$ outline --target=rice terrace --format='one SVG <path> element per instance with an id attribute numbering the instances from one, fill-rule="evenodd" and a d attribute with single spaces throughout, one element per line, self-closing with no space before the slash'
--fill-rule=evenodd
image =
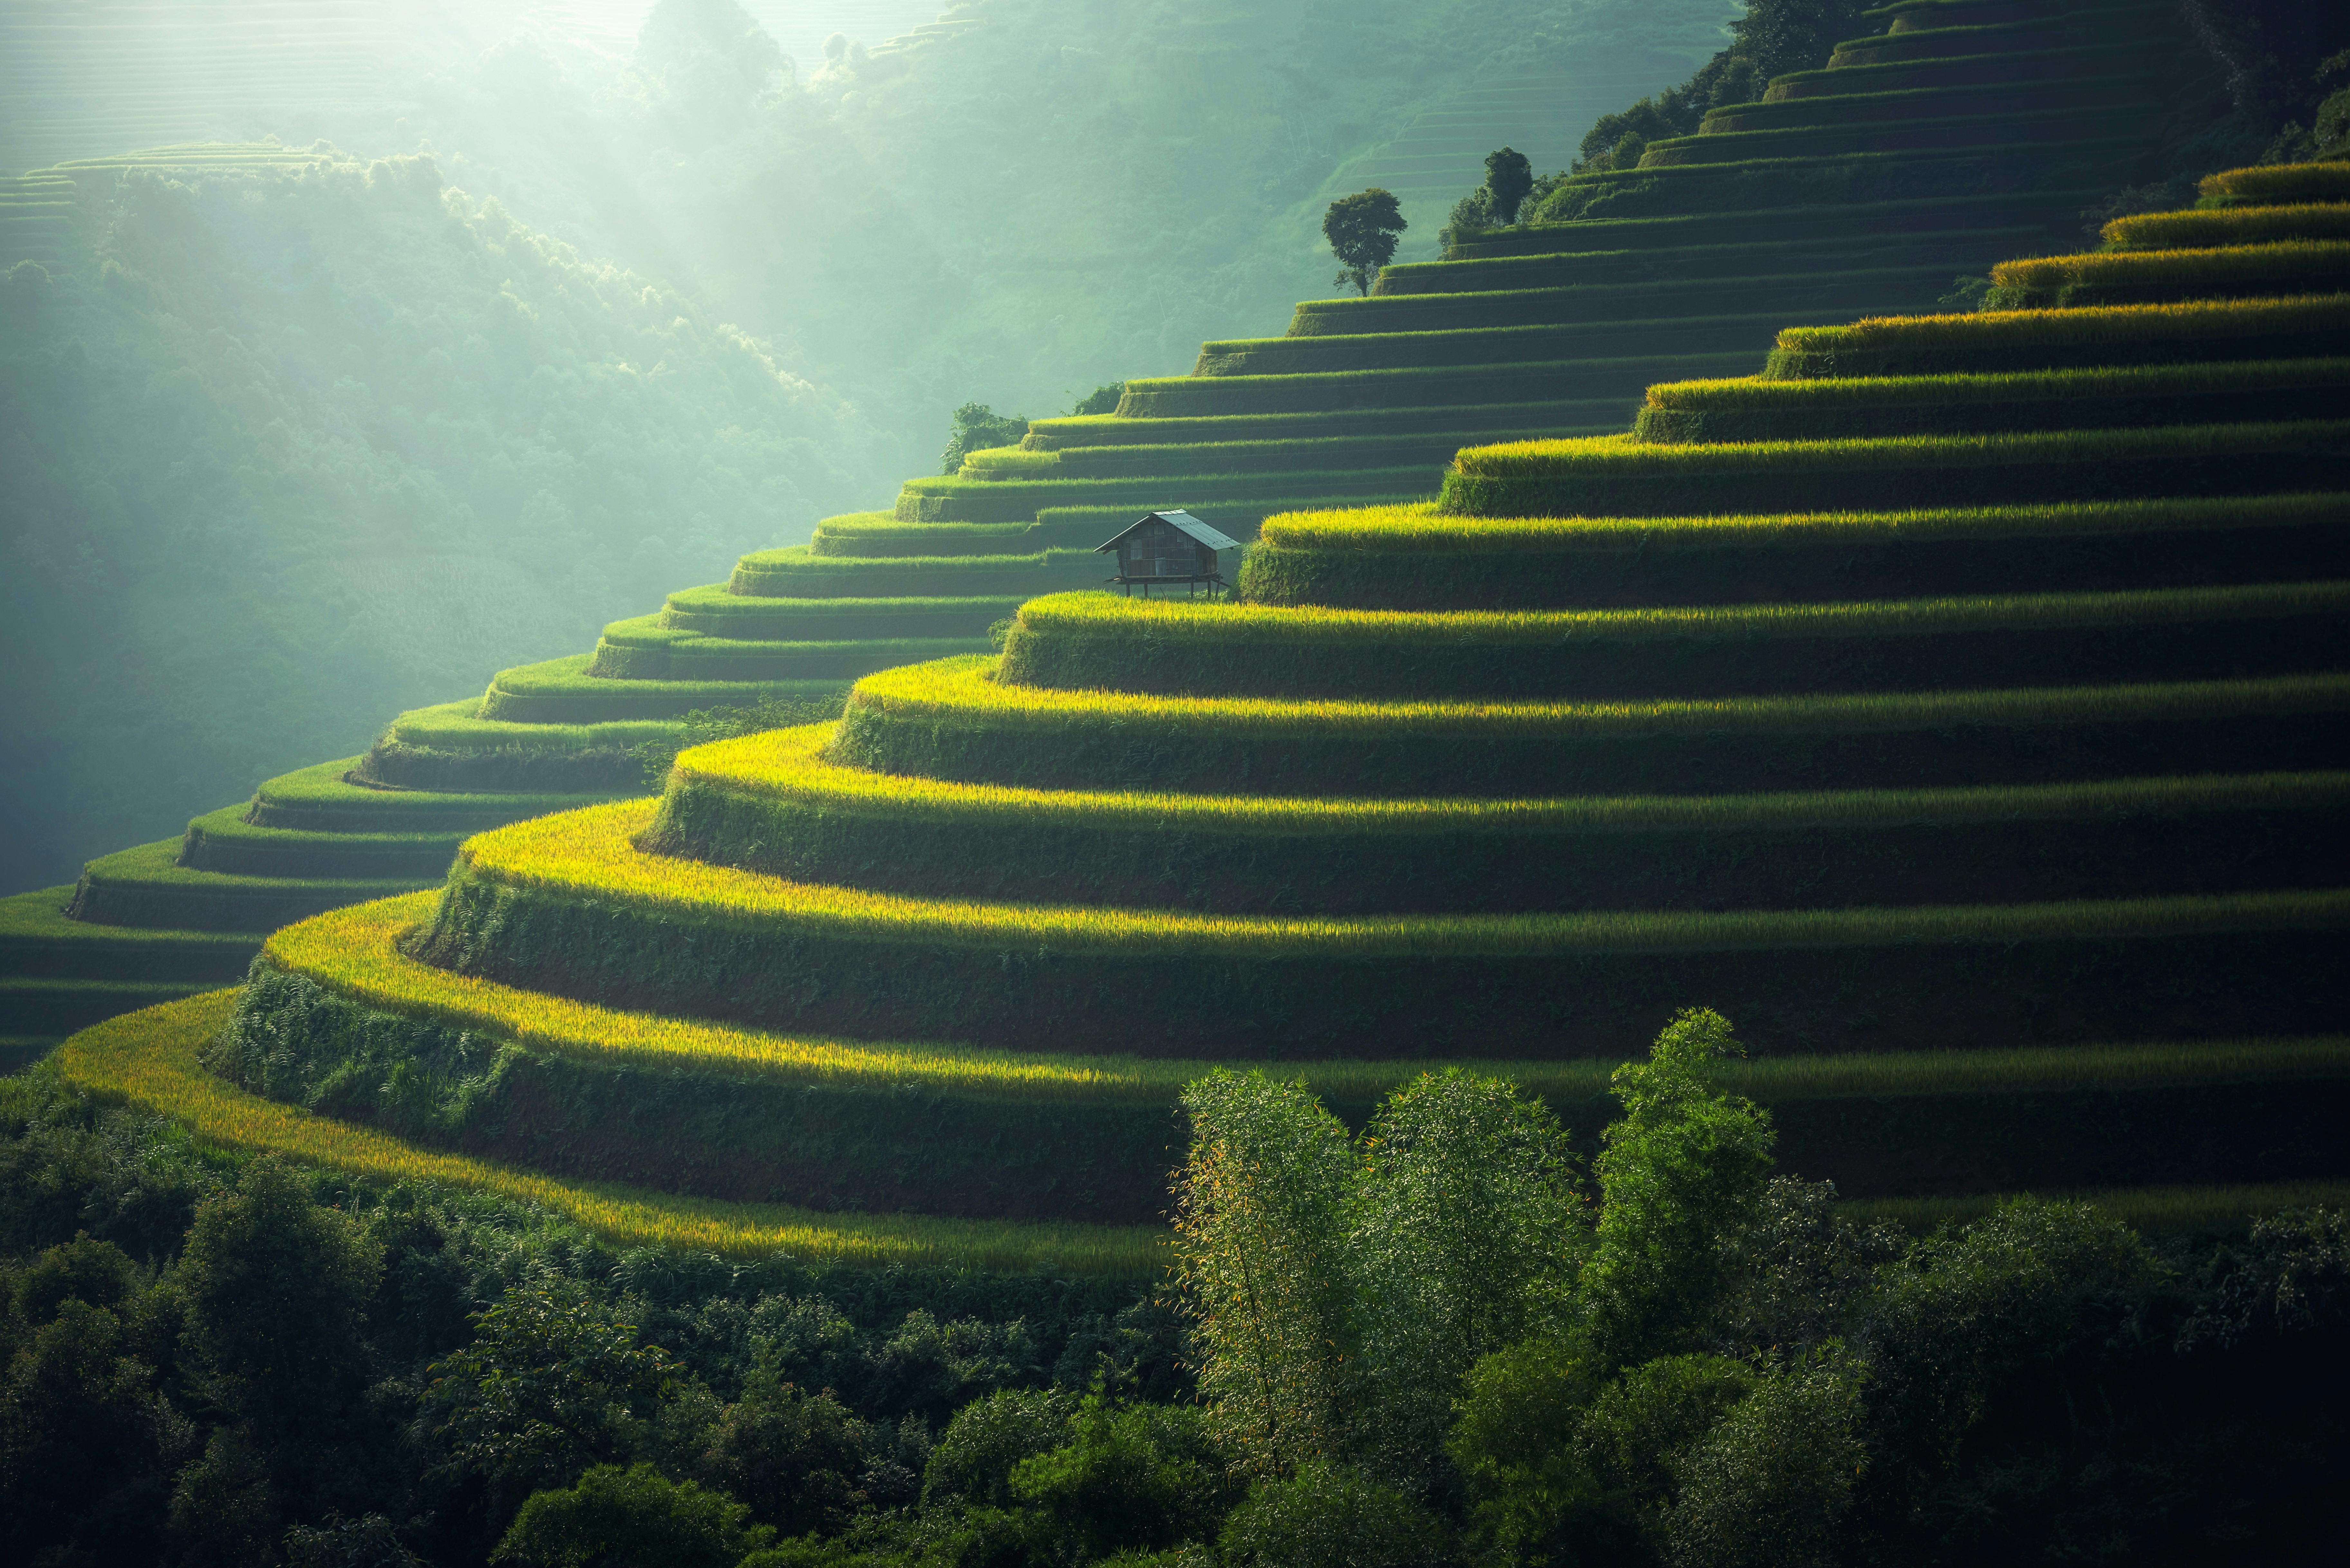
<path id="1" fill-rule="evenodd" d="M 8 644 L 0 894 L 0 1559 L 46 1568 L 1771 1568 L 2326 1561 L 2350 1541 L 2350 10 L 2289 0 L 957 0 L 10 1 L 0 17 L 0 594 Z"/>

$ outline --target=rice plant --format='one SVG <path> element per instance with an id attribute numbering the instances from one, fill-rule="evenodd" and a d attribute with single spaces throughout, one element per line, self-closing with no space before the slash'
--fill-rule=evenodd
<path id="1" fill-rule="evenodd" d="M 105 1099 L 130 1103 L 173 1118 L 203 1143 L 233 1150 L 273 1153 L 373 1180 L 433 1183 L 490 1193 L 557 1214 L 616 1245 L 660 1245 L 745 1256 L 781 1251 L 862 1266 L 941 1264 L 1015 1272 L 1039 1267 L 1075 1273 L 1143 1279 L 1161 1270 L 1159 1234 L 1137 1228 L 820 1213 L 777 1205 L 700 1199 L 608 1183 L 570 1183 L 480 1159 L 416 1147 L 374 1129 L 322 1117 L 246 1093 L 203 1071 L 197 1054 L 234 1008 L 234 992 L 217 992 L 111 1020 L 76 1035 L 56 1052 L 57 1069 L 70 1082 Z"/>

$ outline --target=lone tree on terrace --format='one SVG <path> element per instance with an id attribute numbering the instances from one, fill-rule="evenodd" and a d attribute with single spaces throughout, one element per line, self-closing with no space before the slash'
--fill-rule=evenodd
<path id="1" fill-rule="evenodd" d="M 1322 228 L 1341 267 L 1334 281 L 1343 284 L 1351 282 L 1366 296 L 1372 278 L 1393 257 L 1399 234 L 1407 226 L 1396 197 L 1386 190 L 1375 187 L 1330 203 Z"/>
<path id="2" fill-rule="evenodd" d="M 1506 146 L 1488 154 L 1483 161 L 1487 173 L 1486 187 L 1492 213 L 1502 226 L 1515 223 L 1522 202 L 1533 188 L 1534 176 L 1530 161 L 1524 155 Z"/>

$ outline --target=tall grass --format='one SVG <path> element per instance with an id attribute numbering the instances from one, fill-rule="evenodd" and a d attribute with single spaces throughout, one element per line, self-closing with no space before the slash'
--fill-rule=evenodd
<path id="1" fill-rule="evenodd" d="M 2131 462 L 2155 456 L 2206 459 L 2308 441 L 2328 441 L 2350 437 L 2350 421 L 2313 420 L 2256 424 L 2216 424 L 2142 430 L 2068 431 L 1663 445 L 1638 441 L 1627 435 L 1556 439 L 1463 448 L 1455 455 L 1456 474 L 1493 478 L 1557 478 L 1583 474 L 1680 475 L 1751 474 L 1761 483 L 1775 474 L 1817 469 L 1870 470 L 1983 466 L 2017 463 Z"/>
<path id="2" fill-rule="evenodd" d="M 1145 1280 L 1163 1267 L 1159 1232 L 1139 1228 L 820 1213 L 777 1205 L 693 1199 L 609 1183 L 561 1181 L 489 1161 L 420 1148 L 369 1127 L 333 1120 L 247 1094 L 204 1072 L 197 1054 L 234 1012 L 234 992 L 218 992 L 117 1018 L 73 1036 L 54 1054 L 57 1070 L 68 1081 L 107 1099 L 136 1105 L 178 1120 L 204 1143 L 237 1151 L 273 1153 L 375 1180 L 435 1183 L 489 1193 L 550 1211 L 615 1244 L 690 1248 L 741 1256 L 781 1251 L 862 1266 L 942 1264 L 1004 1271 L 1038 1269 Z"/>
<path id="3" fill-rule="evenodd" d="M 593 804 L 595 796 L 574 793 L 537 792 L 442 792 L 413 789 L 384 790 L 351 784 L 346 775 L 364 759 L 353 758 L 318 764 L 264 782 L 244 812 L 244 820 L 257 826 L 338 834 L 359 831 L 369 834 L 463 832 L 497 826 L 516 817 Z M 469 720 L 467 729 L 482 727 Z"/>
<path id="4" fill-rule="evenodd" d="M 1396 798 L 1199 794 L 1167 791 L 1052 790 L 877 774 L 829 761 L 825 751 L 836 726 L 820 724 L 713 742 L 680 753 L 669 784 L 671 794 L 702 788 L 735 792 L 840 815 L 954 824 L 983 840 L 1018 822 L 1072 836 L 1105 830 L 1246 836 L 1389 838 L 1470 835 L 1738 833 L 1816 826 L 1856 832 L 1889 826 L 1981 825 L 2294 809 L 2350 801 L 2350 774 L 2335 773 L 2192 775 L 2027 785 L 1781 792 L 1734 794 Z"/>
<path id="5" fill-rule="evenodd" d="M 2220 171 L 2203 177 L 2198 189 L 2205 198 L 2251 198 L 2272 202 L 2350 202 L 2350 162 L 2335 161 L 2296 164 L 2254 166 Z"/>
<path id="6" fill-rule="evenodd" d="M 2325 493 L 2213 499 L 2108 501 L 1876 512 L 1851 511 L 1662 517 L 1464 517 L 1439 514 L 1433 503 L 1279 514 L 1265 520 L 1259 539 L 1274 548 L 1420 556 L 1460 554 L 1612 554 L 1746 548 L 1760 543 L 1810 545 L 1873 544 L 1913 540 L 2097 535 L 2336 523 L 2350 517 L 2350 495 Z M 1739 382 L 1677 384 L 1736 388 Z"/>
<path id="7" fill-rule="evenodd" d="M 1240 658 L 1263 659 L 1291 650 L 1375 659 L 1451 646 L 1544 648 L 1600 641 L 1727 640 L 1841 638 L 2243 619 L 2350 611 L 2350 583 L 2286 583 L 2206 588 L 2029 594 L 1892 600 L 1691 606 L 1615 610 L 1403 611 L 1142 600 L 1100 594 L 1054 594 L 1024 604 L 998 680 L 1024 684 L 1017 650 L 1024 639 L 1098 639 L 1135 645 L 1139 661 L 1162 657 L 1172 644 L 1201 643 Z"/>
<path id="8" fill-rule="evenodd" d="M 1222 1064 L 1207 1059 L 990 1052 L 972 1048 L 799 1039 L 769 1032 L 601 1006 L 442 970 L 402 955 L 397 939 L 431 912 L 429 894 L 337 911 L 276 934 L 265 953 L 271 965 L 365 1005 L 597 1064 L 885 1090 L 919 1089 L 974 1096 L 1061 1100 L 1073 1106 L 1171 1104 L 1185 1085 Z M 2350 1071 L 2350 1038 L 2319 1037 L 1744 1058 L 1714 1070 L 1720 1086 L 1768 1102 L 2334 1077 Z M 1285 1065 L 1326 1098 L 1358 1104 L 1457 1058 L 1310 1061 Z M 1490 1059 L 1461 1064 L 1556 1099 L 1590 1100 L 1606 1095 L 1612 1063 Z"/>
<path id="9" fill-rule="evenodd" d="M 2350 379 L 2350 357 L 2124 367 L 2086 367 L 2022 371 L 1769 380 L 1755 377 L 1659 383 L 1647 389 L 1646 409 L 1687 412 L 1784 410 L 1797 417 L 1820 417 L 1852 405 L 1993 403 L 2139 397 L 2178 393 L 2225 393 L 2338 385 Z"/>
<path id="10" fill-rule="evenodd" d="M 1183 698 L 1018 687 L 993 680 L 993 659 L 966 657 L 875 673 L 852 688 L 849 708 L 941 726 L 1011 729 L 1042 736 L 1097 725 L 1160 729 L 1170 737 L 1236 732 L 1302 739 L 1325 736 L 1363 740 L 1404 734 L 1492 739 L 1528 734 L 1591 740 L 1674 732 L 1730 737 L 1783 732 L 1885 732 L 1985 724 L 2054 724 L 2254 713 L 2282 715 L 2334 711 L 2350 705 L 2350 676 L 2321 675 L 2272 679 L 1985 691 L 1770 697 L 1603 703 L 1431 701 L 1390 702 L 1246 698 Z"/>
<path id="11" fill-rule="evenodd" d="M 1513 958 L 2169 937 L 2244 930 L 2319 930 L 2350 925 L 2350 891 L 2290 892 L 2008 905 L 1710 913 L 1586 912 L 1569 914 L 1313 917 L 1257 917 L 1077 906 L 997 905 L 962 899 L 913 898 L 789 881 L 726 867 L 643 854 L 635 842 L 652 823 L 657 803 L 641 801 L 567 813 L 481 835 L 465 844 L 451 882 L 492 886 L 510 897 L 555 898 L 662 919 L 789 930 L 825 940 L 998 951 L 1009 948 L 1080 958 L 1087 955 L 1242 961 Z"/>
<path id="12" fill-rule="evenodd" d="M 2340 287 L 2350 281 L 2350 240 L 2292 240 L 2209 248 L 2119 250 L 2005 261 L 1993 265 L 1989 277 L 2001 302 L 2012 307 L 2141 298 L 2177 298 L 2303 293 Z"/>
<path id="13" fill-rule="evenodd" d="M 525 723 L 480 718 L 478 700 L 467 700 L 402 712 L 387 728 L 378 745 L 397 745 L 444 752 L 499 752 L 520 751 L 575 752 L 606 750 L 624 751 L 645 742 L 672 739 L 681 732 L 672 721 L 624 721 L 590 723 Z"/>
<path id="14" fill-rule="evenodd" d="M 2270 342 L 2287 354 L 2334 353 L 2350 335 L 2350 295 L 2322 294 L 2285 298 L 2104 306 L 2065 311 L 2012 310 L 1955 315 L 1870 317 L 1845 326 L 1783 328 L 1763 373 L 1773 379 L 1862 374 L 1978 370 L 2083 362 L 2065 355 L 2135 353 L 2199 358 L 2194 349 L 2219 345 L 2225 358 L 2239 358 Z"/>
<path id="15" fill-rule="evenodd" d="M 2099 236 L 2106 246 L 2116 251 L 2158 251 L 2187 247 L 2251 244 L 2287 240 L 2350 239 L 2350 203 L 2298 202 L 2279 206 L 2198 209 L 2135 214 L 2115 219 L 2102 226 Z"/>

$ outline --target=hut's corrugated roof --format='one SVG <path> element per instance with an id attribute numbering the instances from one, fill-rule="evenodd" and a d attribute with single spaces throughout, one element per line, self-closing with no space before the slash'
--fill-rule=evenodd
<path id="1" fill-rule="evenodd" d="M 1228 536 L 1184 511 L 1178 509 L 1148 514 L 1125 528 L 1097 548 L 1097 554 L 1110 551 L 1136 529 L 1154 520 L 1167 523 L 1195 540 L 1217 551 L 1241 548 L 1241 542 Z"/>

